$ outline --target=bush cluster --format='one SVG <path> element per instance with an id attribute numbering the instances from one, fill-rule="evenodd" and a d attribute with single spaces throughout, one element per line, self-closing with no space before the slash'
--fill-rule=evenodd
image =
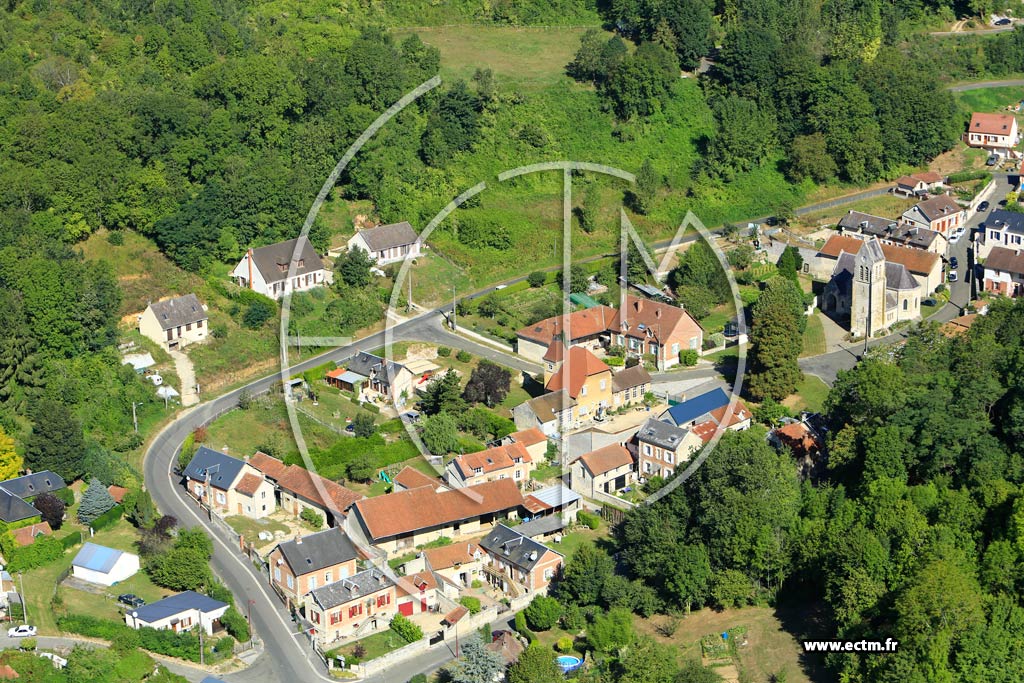
<path id="1" fill-rule="evenodd" d="M 71 615 L 60 616 L 56 622 L 61 631 L 108 640 L 130 649 L 137 647 L 160 654 L 196 662 L 200 661 L 199 638 L 191 633 L 179 633 L 169 630 L 161 630 L 145 627 L 135 630 L 121 623 L 85 615 Z"/>

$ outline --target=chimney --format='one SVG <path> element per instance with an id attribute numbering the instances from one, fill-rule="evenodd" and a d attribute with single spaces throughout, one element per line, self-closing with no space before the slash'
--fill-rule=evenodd
<path id="1" fill-rule="evenodd" d="M 249 276 L 248 281 L 249 288 L 252 289 L 253 287 L 253 249 L 249 247 L 247 255 Z"/>
<path id="2" fill-rule="evenodd" d="M 638 312 L 642 311 L 643 301 L 641 298 L 637 298 L 637 299 L 635 303 L 635 310 Z"/>
<path id="3" fill-rule="evenodd" d="M 655 309 L 655 316 L 656 318 L 660 318 L 661 316 L 661 309 L 660 307 Z"/>
<path id="4" fill-rule="evenodd" d="M 302 541 L 301 533 L 296 535 L 295 541 L 296 545 L 301 545 Z"/>

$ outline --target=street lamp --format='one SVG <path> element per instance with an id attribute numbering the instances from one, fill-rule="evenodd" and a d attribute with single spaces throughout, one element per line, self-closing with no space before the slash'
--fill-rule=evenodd
<path id="1" fill-rule="evenodd" d="M 247 605 L 248 618 L 250 634 L 250 648 L 254 647 L 253 646 L 254 638 L 254 631 L 251 618 L 251 607 L 255 604 L 255 600 L 249 598 Z"/>

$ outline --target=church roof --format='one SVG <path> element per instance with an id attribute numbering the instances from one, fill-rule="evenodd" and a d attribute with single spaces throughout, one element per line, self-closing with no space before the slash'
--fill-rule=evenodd
<path id="1" fill-rule="evenodd" d="M 918 288 L 918 283 L 909 272 L 906 267 L 901 264 L 888 261 L 886 263 L 886 288 L 894 290 L 912 290 Z"/>

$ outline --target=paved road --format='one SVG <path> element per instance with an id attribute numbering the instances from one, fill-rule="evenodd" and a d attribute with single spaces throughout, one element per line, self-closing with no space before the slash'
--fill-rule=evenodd
<path id="1" fill-rule="evenodd" d="M 967 83 L 951 86 L 947 89 L 954 92 L 959 92 L 991 88 L 1009 87 L 1024 86 L 1024 79 L 1013 79 L 1009 80 L 998 80 L 979 82 Z"/>
<path id="2" fill-rule="evenodd" d="M 959 31 L 953 31 L 931 32 L 929 35 L 936 37 L 950 37 L 989 34 L 995 34 L 1012 31 L 1016 28 L 1012 25 L 1003 27 L 993 27 L 982 29 L 974 29 Z"/>

